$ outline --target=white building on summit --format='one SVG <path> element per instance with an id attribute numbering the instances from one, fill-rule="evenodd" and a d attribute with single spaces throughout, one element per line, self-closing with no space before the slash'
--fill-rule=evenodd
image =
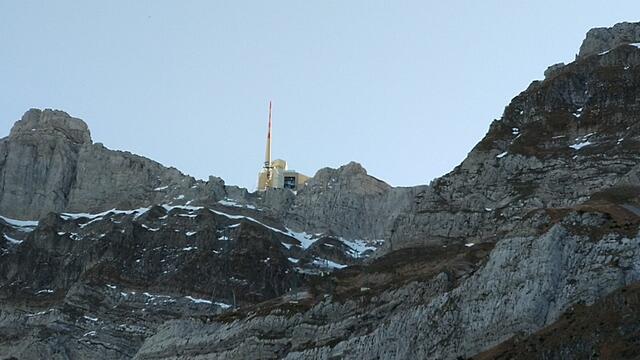
<path id="1" fill-rule="evenodd" d="M 272 105 L 270 101 L 269 106 L 269 120 L 267 140 L 264 168 L 260 171 L 258 178 L 258 191 L 265 191 L 271 188 L 279 189 L 284 188 L 296 191 L 304 186 L 309 177 L 293 170 L 288 170 L 287 162 L 281 159 L 271 160 L 272 128 Z"/>

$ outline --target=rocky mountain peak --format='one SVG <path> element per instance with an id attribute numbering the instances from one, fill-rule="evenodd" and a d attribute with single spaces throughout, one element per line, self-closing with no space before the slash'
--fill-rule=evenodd
<path id="1" fill-rule="evenodd" d="M 608 28 L 607 27 L 595 28 L 588 31 L 585 39 L 582 44 L 578 55 L 577 56 L 578 59 L 591 55 L 602 53 L 623 44 L 634 43 L 640 42 L 640 22 L 622 22 Z"/>
<path id="2" fill-rule="evenodd" d="M 366 169 L 359 163 L 354 161 L 352 161 L 347 164 L 340 167 L 341 168 L 337 169 L 345 174 L 362 174 L 366 175 L 367 173 Z"/>
<path id="3" fill-rule="evenodd" d="M 136 155 L 85 142 L 82 123 L 61 112 L 31 110 L 0 143 L 0 311 L 0 354 L 8 358 L 33 359 L 66 357 L 100 359 L 252 358 L 271 359 L 387 359 L 460 359 L 535 358 L 541 354 L 550 359 L 609 358 L 637 358 L 640 305 L 640 105 L 640 53 L 638 24 L 625 23 L 589 32 L 576 62 L 552 66 L 543 81 L 535 81 L 515 98 L 461 165 L 427 185 L 399 189 L 373 177 L 358 163 L 319 170 L 297 194 L 284 188 L 252 193 L 211 177 L 206 183 Z M 416 154 L 416 166 L 429 166 L 428 159 Z"/>
<path id="4" fill-rule="evenodd" d="M 88 126 L 83 120 L 72 117 L 64 111 L 48 109 L 43 110 L 37 109 L 29 109 L 23 116 L 13 127 L 10 133 L 10 138 L 14 138 L 34 133 L 58 136 L 62 135 L 72 142 L 79 144 L 92 144 L 91 135 Z"/>
<path id="5" fill-rule="evenodd" d="M 389 190 L 391 186 L 369 175 L 364 167 L 358 163 L 353 161 L 336 169 L 332 168 L 324 168 L 319 170 L 309 182 L 309 188 L 322 187 L 331 189 L 335 185 L 342 184 L 348 186 L 349 192 L 366 193 L 379 193 Z"/>

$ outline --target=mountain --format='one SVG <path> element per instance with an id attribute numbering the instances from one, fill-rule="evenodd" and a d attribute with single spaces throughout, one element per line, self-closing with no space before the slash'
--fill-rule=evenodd
<path id="1" fill-rule="evenodd" d="M 220 179 L 212 178 L 205 183 L 184 175 L 175 169 L 167 168 L 151 160 L 130 153 L 109 150 L 100 144 L 93 144 L 87 124 L 61 111 L 31 109 L 15 124 L 7 138 L 0 140 L 0 181 L 3 185 L 0 195 L 0 214 L 19 219 L 37 219 L 50 212 L 73 211 L 89 211 L 98 212 L 113 208 L 129 208 L 163 202 L 182 194 L 189 195 L 196 199 L 212 193 L 214 198 L 222 198 L 226 195 L 224 184 Z"/>
<path id="2" fill-rule="evenodd" d="M 93 144 L 86 123 L 57 110 L 29 110 L 0 143 L 0 227 L 5 239 L 0 248 L 0 353 L 9 358 L 262 359 L 431 359 L 588 358 L 633 359 L 640 353 L 637 337 L 637 295 L 640 277 L 640 96 L 640 23 L 625 23 L 589 31 L 574 62 L 550 66 L 544 77 L 515 97 L 459 166 L 429 185 L 397 189 L 371 176 L 357 162 L 335 169 L 321 169 L 298 194 L 282 189 L 253 194 L 212 177 L 204 183 L 145 158 Z"/>

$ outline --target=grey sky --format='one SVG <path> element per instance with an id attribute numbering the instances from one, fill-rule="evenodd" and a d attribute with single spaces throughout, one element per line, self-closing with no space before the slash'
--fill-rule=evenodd
<path id="1" fill-rule="evenodd" d="M 499 118 L 505 105 L 551 64 L 572 61 L 588 28 L 611 25 L 620 21 L 638 21 L 639 1 L 202 1 L 59 1 L 0 0 L 0 136 L 5 136 L 14 122 L 30 107 L 62 109 L 89 122 L 94 140 L 111 148 L 133 151 L 202 179 L 211 174 L 224 178 L 227 183 L 253 188 L 263 159 L 268 100 L 274 101 L 274 158 L 285 158 L 293 169 L 312 175 L 323 166 L 335 167 L 353 160 L 362 163 L 371 174 L 395 185 L 424 184 L 452 169 L 484 134 L 493 118 Z"/>

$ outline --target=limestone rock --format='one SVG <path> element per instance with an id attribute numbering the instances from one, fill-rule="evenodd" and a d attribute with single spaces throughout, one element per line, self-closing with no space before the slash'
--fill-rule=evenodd
<path id="1" fill-rule="evenodd" d="M 640 43 L 640 23 L 622 22 L 624 23 L 619 23 L 609 28 L 596 28 L 589 30 L 580 48 L 577 58 L 582 58 L 591 55 L 603 53 L 616 47 L 622 44 L 635 43 Z"/>
<path id="2" fill-rule="evenodd" d="M 412 188 L 395 188 L 367 174 L 366 170 L 358 163 L 352 162 L 337 169 L 325 168 L 320 170 L 310 179 L 305 187 L 293 198 L 283 201 L 277 206 L 271 206 L 277 215 L 284 218 L 288 226 L 298 230 L 334 234 L 353 239 L 365 239 L 372 240 L 388 238 L 388 232 L 396 215 L 406 210 L 416 189 Z M 268 192 L 264 199 L 269 199 L 274 196 Z"/>
<path id="3" fill-rule="evenodd" d="M 545 71 L 544 74 L 545 79 L 549 78 L 553 76 L 559 72 L 565 65 L 564 63 L 558 63 L 548 67 Z"/>
<path id="4" fill-rule="evenodd" d="M 0 140 L 0 182 L 4 185 L 0 194 L 0 214 L 19 219 L 37 219 L 52 211 L 97 212 L 114 208 L 129 209 L 160 203 L 185 202 L 189 199 L 198 202 L 214 202 L 227 196 L 225 183 L 220 179 L 212 177 L 208 182 L 197 181 L 173 168 L 167 168 L 156 162 L 127 152 L 109 150 L 101 144 L 93 144 L 88 127 L 84 122 L 61 111 L 31 109 L 16 123 L 8 137 Z M 235 188 L 229 188 L 235 194 L 242 194 Z"/>
<path id="5" fill-rule="evenodd" d="M 38 137 L 61 135 L 65 137 L 70 141 L 77 144 L 89 144 L 92 142 L 90 132 L 85 122 L 79 119 L 71 117 L 64 111 L 47 109 L 43 111 L 38 109 L 31 109 L 24 114 L 20 121 L 16 122 L 10 133 L 10 138 L 25 136 L 29 137 L 34 135 Z"/>

